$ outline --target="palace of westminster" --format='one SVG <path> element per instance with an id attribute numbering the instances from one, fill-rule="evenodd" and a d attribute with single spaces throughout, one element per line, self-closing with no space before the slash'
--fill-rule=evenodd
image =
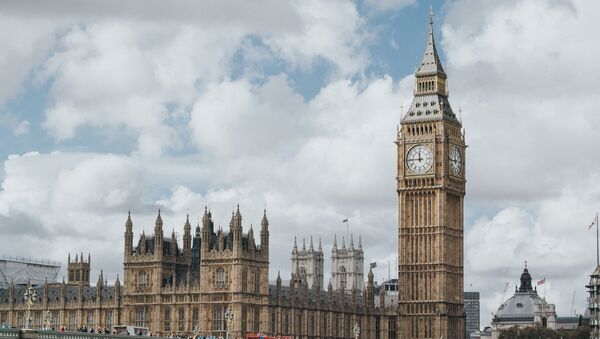
<path id="1" fill-rule="evenodd" d="M 172 331 L 191 332 L 196 329 L 204 335 L 225 336 L 226 327 L 225 312 L 230 306 L 234 316 L 230 330 L 232 338 L 241 338 L 252 332 L 293 336 L 300 339 L 353 338 L 352 328 L 358 323 L 361 339 L 436 338 L 455 339 L 464 337 L 465 323 L 463 293 L 463 199 L 465 192 L 465 142 L 461 124 L 453 112 L 448 101 L 447 77 L 436 50 L 430 13 L 428 40 L 422 62 L 416 71 L 413 103 L 404 114 L 396 139 L 398 161 L 396 183 L 398 198 L 398 292 L 393 298 L 382 288 L 377 293 L 372 271 L 368 272 L 365 282 L 362 243 L 353 239 L 339 246 L 335 240 L 332 251 L 332 276 L 326 287 L 323 282 L 323 254 L 321 241 L 298 249 L 295 239 L 292 254 L 292 273 L 288 283 L 283 283 L 279 274 L 275 284 L 269 284 L 269 222 L 265 211 L 256 236 L 253 227 L 244 229 L 239 208 L 232 214 L 228 231 L 215 230 L 212 214 L 207 209 L 193 235 L 189 220 L 185 221 L 181 248 L 174 233 L 169 237 L 163 234 L 163 222 L 159 211 L 152 234 L 134 238 L 132 217 L 128 215 L 124 229 L 124 274 L 122 283 L 118 277 L 113 286 L 107 286 L 101 272 L 94 287 L 90 283 L 90 259 L 79 256 L 68 260 L 68 282 L 42 284 L 35 287 L 40 300 L 32 309 L 33 326 L 41 326 L 43 311 L 51 311 L 54 326 L 73 329 L 81 325 L 109 328 L 118 324 L 144 326 L 156 333 L 166 334 Z M 0 290 L 0 322 L 15 326 L 24 326 L 27 309 L 23 297 L 26 287 L 13 284 Z"/>

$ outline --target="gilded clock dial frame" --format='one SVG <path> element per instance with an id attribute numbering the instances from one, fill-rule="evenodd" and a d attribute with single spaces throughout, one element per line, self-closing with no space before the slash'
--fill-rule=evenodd
<path id="1" fill-rule="evenodd" d="M 449 165 L 450 173 L 456 176 L 457 176 L 461 175 L 462 171 L 462 154 L 460 150 L 457 145 L 453 145 L 450 147 L 449 156 Z"/>
<path id="2" fill-rule="evenodd" d="M 424 174 L 428 172 L 431 168 L 433 164 L 433 153 L 430 147 L 424 144 L 419 144 L 410 148 L 406 155 L 405 160 L 408 170 L 414 174 Z"/>

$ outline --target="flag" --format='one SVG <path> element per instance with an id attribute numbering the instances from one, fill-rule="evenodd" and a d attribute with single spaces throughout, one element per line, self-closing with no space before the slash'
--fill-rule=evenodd
<path id="1" fill-rule="evenodd" d="M 371 262 L 370 265 L 370 269 L 374 268 L 378 267 L 377 266 L 376 262 Z"/>
<path id="2" fill-rule="evenodd" d="M 598 223 L 598 215 L 596 215 L 596 216 L 591 224 L 589 225 L 588 230 L 592 228 L 592 227 Z"/>
<path id="3" fill-rule="evenodd" d="M 342 223 L 347 223 L 348 221 L 347 217 L 346 219 L 343 220 Z"/>
<path id="4" fill-rule="evenodd" d="M 545 283 L 545 276 L 542 280 L 538 281 L 537 282 L 538 287 L 540 285 L 546 284 Z"/>

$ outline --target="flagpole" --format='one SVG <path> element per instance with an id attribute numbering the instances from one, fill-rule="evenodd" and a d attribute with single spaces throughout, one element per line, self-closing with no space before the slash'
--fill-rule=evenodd
<path id="1" fill-rule="evenodd" d="M 600 266 L 600 247 L 598 244 L 598 212 L 596 212 L 596 267 Z"/>

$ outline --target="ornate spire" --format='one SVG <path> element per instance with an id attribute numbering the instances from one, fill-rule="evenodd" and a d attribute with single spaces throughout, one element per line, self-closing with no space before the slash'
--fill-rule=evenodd
<path id="1" fill-rule="evenodd" d="M 345 246 L 345 238 L 343 235 L 342 240 L 342 249 L 343 249 L 347 248 Z"/>
<path id="2" fill-rule="evenodd" d="M 261 223 L 262 229 L 262 231 L 264 231 L 268 230 L 269 222 L 267 218 L 266 209 L 264 209 L 264 211 Z"/>
<path id="3" fill-rule="evenodd" d="M 402 123 L 429 121 L 433 121 L 447 119 L 460 124 L 452 110 L 448 101 L 447 80 L 447 76 L 443 68 L 436 48 L 433 27 L 433 12 L 430 6 L 429 16 L 428 40 L 421 63 L 418 67 L 415 73 L 415 83 L 414 100 L 410 107 L 402 119 Z"/>
<path id="4" fill-rule="evenodd" d="M 131 215 L 129 210 L 128 213 L 128 215 L 125 226 L 126 226 L 126 230 L 128 231 L 132 230 L 133 224 L 131 219 Z"/>
<path id="5" fill-rule="evenodd" d="M 358 249 L 362 251 L 362 244 L 361 235 L 359 235 Z"/>
<path id="6" fill-rule="evenodd" d="M 306 243 L 304 238 L 303 237 L 302 251 L 305 252 L 306 250 Z"/>
<path id="7" fill-rule="evenodd" d="M 319 237 L 318 251 L 321 252 L 322 252 L 322 246 L 321 237 Z"/>
<path id="8" fill-rule="evenodd" d="M 337 250 L 337 238 L 335 234 L 334 234 L 333 249 L 333 250 Z"/>
<path id="9" fill-rule="evenodd" d="M 311 234 L 310 238 L 310 242 L 309 249 L 311 252 L 314 251 L 313 242 L 313 237 Z"/>
<path id="10" fill-rule="evenodd" d="M 350 241 L 350 249 L 354 249 L 354 247 L 353 234 L 350 234 L 350 238 L 351 236 Z"/>
<path id="11" fill-rule="evenodd" d="M 417 76 L 426 75 L 433 75 L 437 74 L 446 77 L 446 74 L 443 68 L 436 49 L 434 36 L 433 25 L 433 11 L 430 5 L 429 14 L 429 25 L 428 40 L 424 55 L 421 64 L 417 70 L 416 73 Z"/>
<path id="12" fill-rule="evenodd" d="M 163 221 L 161 215 L 161 211 L 159 208 L 158 213 L 155 223 L 155 230 L 162 232 Z"/>
<path id="13" fill-rule="evenodd" d="M 294 236 L 294 240 L 293 249 L 292 253 L 297 253 L 297 241 L 296 236 Z"/>

